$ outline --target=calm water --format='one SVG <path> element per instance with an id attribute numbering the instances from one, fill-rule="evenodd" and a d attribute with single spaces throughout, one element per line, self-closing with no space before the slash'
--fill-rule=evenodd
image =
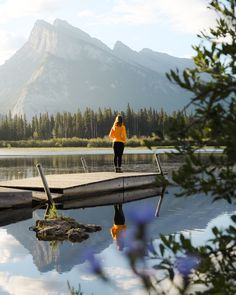
<path id="1" fill-rule="evenodd" d="M 12 155 L 8 157 L 0 155 L 0 181 L 5 180 L 18 179 L 35 176 L 39 176 L 35 165 L 40 162 L 43 168 L 44 168 L 45 174 L 68 173 L 76 173 L 83 172 L 83 167 L 81 161 L 81 154 L 72 154 L 66 155 L 53 152 L 50 154 L 42 155 L 34 155 L 27 153 L 24 155 L 18 152 L 18 155 Z M 153 154 L 149 152 L 150 153 L 138 154 L 130 154 L 128 153 L 123 156 L 123 169 L 126 171 L 135 171 L 139 172 L 144 171 L 156 171 L 157 167 Z M 82 155 L 85 159 L 90 172 L 105 171 L 113 171 L 113 167 L 112 163 L 113 159 L 112 153 L 108 154 L 100 154 L 102 151 L 95 154 L 88 154 Z M 172 166 L 178 165 L 178 162 L 174 163 L 169 160 L 167 156 L 163 154 L 161 157 L 163 160 L 164 168 L 170 170 Z"/>
<path id="2" fill-rule="evenodd" d="M 44 295 L 68 294 L 67 280 L 72 286 L 76 287 L 80 284 L 85 295 L 89 294 L 132 294 L 136 295 L 143 294 L 140 284 L 131 273 L 123 256 L 117 249 L 110 234 L 110 229 L 113 223 L 114 210 L 112 205 L 92 208 L 67 210 L 60 213 L 72 217 L 83 223 L 94 223 L 102 226 L 102 231 L 95 233 L 91 233 L 89 239 L 80 243 L 65 242 L 56 244 L 36 240 L 35 232 L 29 231 L 29 227 L 35 224 L 36 220 L 43 217 L 44 210 L 35 210 L 27 209 L 15 211 L 1 212 L 0 243 L 0 295 L 12 294 L 17 295 L 31 295 L 35 294 Z M 149 234 L 157 245 L 160 233 L 167 234 L 179 232 L 190 235 L 196 244 L 201 244 L 211 236 L 210 228 L 214 225 L 227 225 L 229 221 L 229 214 L 236 210 L 235 206 L 222 201 L 211 203 L 211 197 L 195 196 L 188 198 L 175 198 L 174 195 L 178 188 L 173 186 L 168 188 L 163 200 L 159 216 L 149 225 Z M 37 157 L 32 155 L 28 157 L 0 157 L 0 174 L 1 180 L 26 177 L 37 175 L 35 164 L 41 162 L 46 173 L 63 173 L 82 172 L 82 167 L 80 160 L 80 155 L 58 155 Z M 122 290 L 118 292 L 112 287 L 104 284 L 99 279 L 88 272 L 86 263 L 83 258 L 83 252 L 90 247 L 93 247 L 104 265 L 105 270 Z M 138 155 L 125 155 L 124 160 L 124 166 L 125 170 L 152 171 L 155 167 L 155 163 L 151 154 L 140 154 Z M 91 171 L 111 170 L 112 155 L 86 155 L 87 163 Z M 123 209 L 126 216 L 127 231 L 132 231 L 132 225 L 126 213 L 129 208 L 141 204 L 148 204 L 152 205 L 154 216 L 160 196 L 123 204 Z M 21 221 L 15 223 L 7 224 L 7 218 L 3 219 L 4 213 L 9 218 L 12 214 Z M 163 157 L 163 164 L 166 170 L 172 165 Z"/>

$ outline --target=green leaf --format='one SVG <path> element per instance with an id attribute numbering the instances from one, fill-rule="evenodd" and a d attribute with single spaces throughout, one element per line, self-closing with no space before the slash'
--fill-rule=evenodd
<path id="1" fill-rule="evenodd" d="M 168 271 L 170 280 L 173 281 L 175 274 L 173 269 L 171 268 L 169 268 Z"/>
<path id="2" fill-rule="evenodd" d="M 236 215 L 232 215 L 231 218 L 234 223 L 236 223 Z"/>
<path id="3" fill-rule="evenodd" d="M 160 244 L 159 247 L 161 255 L 164 256 L 165 248 L 163 244 Z"/>
<path id="4" fill-rule="evenodd" d="M 213 227 L 212 229 L 212 233 L 213 232 L 215 236 L 219 235 L 219 231 L 217 227 Z"/>

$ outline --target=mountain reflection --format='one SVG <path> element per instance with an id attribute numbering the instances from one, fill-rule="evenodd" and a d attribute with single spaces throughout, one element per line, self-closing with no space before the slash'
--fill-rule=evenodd
<path id="1" fill-rule="evenodd" d="M 38 210 L 33 213 L 33 218 L 7 226 L 7 232 L 23 245 L 32 255 L 34 264 L 40 272 L 46 272 L 54 269 L 59 273 L 70 271 L 75 266 L 84 262 L 82 253 L 88 248 L 91 247 L 95 249 L 96 253 L 100 253 L 109 246 L 113 242 L 110 232 L 111 225 L 113 222 L 114 210 L 113 206 L 106 206 L 83 209 L 64 210 L 58 212 L 66 216 L 71 217 L 82 223 L 90 223 L 100 225 L 103 231 L 91 233 L 89 239 L 79 243 L 62 242 L 52 246 L 49 242 L 39 241 L 35 238 L 35 233 L 29 230 L 30 226 L 34 225 L 37 219 L 42 219 L 44 214 L 44 210 Z M 186 230 L 203 229 L 211 220 L 219 215 L 223 212 L 230 212 L 234 211 L 236 207 L 223 201 L 219 201 L 212 203 L 213 198 L 199 195 L 190 197 L 175 198 L 174 194 L 178 188 L 169 186 L 168 193 L 164 196 L 159 215 L 149 227 L 150 236 L 154 239 L 159 238 L 159 233 L 168 234 Z M 155 216 L 160 196 L 136 201 L 140 203 L 150 203 L 153 208 L 153 215 Z M 135 206 L 135 201 L 123 204 L 124 215 L 126 210 L 129 206 Z M 126 218 L 127 230 L 127 235 L 132 226 Z"/>

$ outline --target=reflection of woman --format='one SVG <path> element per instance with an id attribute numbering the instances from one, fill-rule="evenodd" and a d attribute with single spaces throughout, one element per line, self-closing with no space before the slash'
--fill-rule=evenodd
<path id="1" fill-rule="evenodd" d="M 122 204 L 118 204 L 120 205 L 114 205 L 115 214 L 114 217 L 114 223 L 112 228 L 111 229 L 111 233 L 113 240 L 116 240 L 118 249 L 121 250 L 123 249 L 124 245 L 124 237 L 123 235 L 127 227 L 126 228 L 125 222 L 125 218 L 122 207 Z"/>
<path id="2" fill-rule="evenodd" d="M 121 115 L 117 115 L 117 116 L 113 125 L 113 126 L 110 131 L 109 136 L 112 139 L 113 143 L 114 157 L 114 161 L 115 171 L 118 172 L 122 172 L 121 168 L 123 151 L 124 151 L 124 146 L 126 139 L 126 129 L 124 123 L 123 125 L 123 120 Z"/>

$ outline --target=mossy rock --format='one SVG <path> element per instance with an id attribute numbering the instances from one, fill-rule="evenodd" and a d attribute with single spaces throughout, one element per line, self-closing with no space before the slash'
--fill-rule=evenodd
<path id="1" fill-rule="evenodd" d="M 102 229 L 100 226 L 92 224 L 82 224 L 71 218 L 57 218 L 53 219 L 37 220 L 36 222 L 36 226 L 31 228 L 36 232 L 36 235 L 39 240 L 50 241 L 60 241 L 69 240 L 72 242 L 81 242 L 89 238 L 89 233 L 100 231 Z"/>

